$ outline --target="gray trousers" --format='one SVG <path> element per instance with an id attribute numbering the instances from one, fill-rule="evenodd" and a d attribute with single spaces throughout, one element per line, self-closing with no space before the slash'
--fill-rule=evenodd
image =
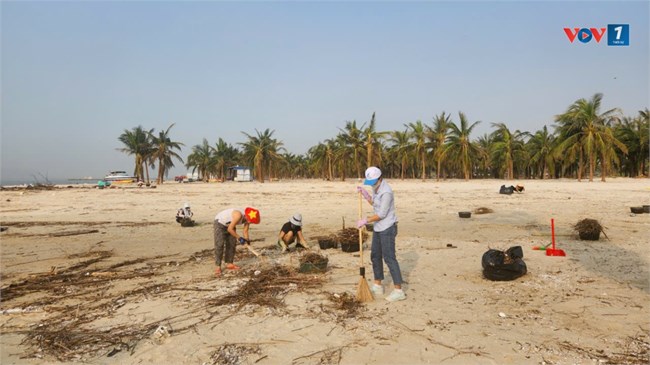
<path id="1" fill-rule="evenodd" d="M 401 285 L 403 281 L 399 264 L 396 258 L 395 247 L 396 238 L 398 231 L 397 224 L 395 224 L 382 232 L 373 232 L 371 250 L 371 259 L 374 277 L 375 280 L 384 280 L 383 261 L 385 261 L 393 280 L 394 285 Z"/>
<path id="2" fill-rule="evenodd" d="M 215 262 L 217 266 L 221 266 L 222 260 L 225 261 L 226 264 L 233 263 L 236 249 L 236 242 L 235 238 L 231 235 L 229 233 L 226 226 L 223 225 L 215 220 L 214 223 L 214 236 L 215 258 Z M 224 255 L 224 247 L 225 249 L 225 258 Z"/>

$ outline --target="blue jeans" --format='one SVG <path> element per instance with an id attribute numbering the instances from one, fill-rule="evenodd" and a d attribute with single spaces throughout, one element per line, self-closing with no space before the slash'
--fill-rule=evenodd
<path id="1" fill-rule="evenodd" d="M 397 224 L 395 224 L 385 230 L 380 232 L 373 232 L 371 251 L 371 260 L 373 268 L 374 280 L 384 280 L 383 264 L 384 260 L 389 269 L 394 285 L 402 285 L 402 278 L 399 264 L 396 258 L 395 249 L 395 240 L 398 231 Z"/>

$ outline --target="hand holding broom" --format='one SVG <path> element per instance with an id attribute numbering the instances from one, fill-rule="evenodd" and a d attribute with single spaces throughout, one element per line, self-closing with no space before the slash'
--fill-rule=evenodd
<path id="1" fill-rule="evenodd" d="M 357 299 L 361 302 L 368 302 L 373 300 L 374 298 L 371 291 L 365 278 L 365 268 L 363 262 L 363 229 L 366 227 L 363 225 L 358 228 L 359 239 L 360 259 L 360 279 L 359 284 L 357 290 Z M 359 211 L 359 219 L 362 220 L 362 195 L 360 191 L 358 195 Z"/>

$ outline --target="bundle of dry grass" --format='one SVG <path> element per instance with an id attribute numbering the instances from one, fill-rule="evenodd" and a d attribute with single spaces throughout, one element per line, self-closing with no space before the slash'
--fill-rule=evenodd
<path id="1" fill-rule="evenodd" d="M 346 228 L 339 231 L 336 236 L 337 240 L 340 244 L 345 244 L 350 245 L 359 243 L 359 230 L 356 228 Z M 368 237 L 368 233 L 364 230 L 362 233 L 362 238 L 364 242 Z"/>
<path id="2" fill-rule="evenodd" d="M 596 220 L 587 218 L 579 221 L 574 225 L 573 229 L 578 232 L 579 236 L 581 240 L 598 240 L 601 232 L 608 238 L 604 231 L 604 227 Z"/>
<path id="3" fill-rule="evenodd" d="M 324 256 L 314 252 L 307 252 L 300 257 L 300 262 L 299 271 L 302 273 L 310 273 L 314 272 L 321 273 L 325 272 L 327 267 L 328 262 L 328 258 Z"/>
<path id="4" fill-rule="evenodd" d="M 328 258 L 324 256 L 314 252 L 308 252 L 306 253 L 300 257 L 300 264 L 304 264 L 307 263 L 315 265 L 317 265 L 328 262 Z"/>

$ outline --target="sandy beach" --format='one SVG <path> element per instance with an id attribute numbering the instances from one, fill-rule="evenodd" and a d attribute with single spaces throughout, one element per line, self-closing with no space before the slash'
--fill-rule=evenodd
<path id="1" fill-rule="evenodd" d="M 609 178 L 607 183 L 569 180 L 506 181 L 502 180 L 459 181 L 387 180 L 394 190 L 399 223 L 397 254 L 403 273 L 407 300 L 390 304 L 381 296 L 371 302 L 348 308 L 336 301 L 355 295 L 359 280 L 360 253 L 335 249 L 321 250 L 316 239 L 354 225 L 358 214 L 357 179 L 332 182 L 317 180 L 267 182 L 185 183 L 167 182 L 153 189 L 125 185 L 109 189 L 59 186 L 51 190 L 0 189 L 1 248 L 2 297 L 0 307 L 0 364 L 53 364 L 77 362 L 96 364 L 645 364 L 650 363 L 650 214 L 631 214 L 630 207 L 650 204 L 650 179 Z M 329 258 L 326 273 L 293 273 L 263 302 L 250 293 L 251 301 L 226 301 L 257 276 L 284 266 L 297 270 L 301 253 L 282 254 L 274 248 L 280 226 L 295 212 L 303 213 L 304 231 L 311 250 Z M 253 206 L 261 211 L 261 224 L 251 226 L 251 237 L 259 258 L 238 246 L 236 261 L 243 269 L 215 278 L 212 223 L 216 212 L 227 208 Z M 521 245 L 528 274 L 511 281 L 489 281 L 482 276 L 481 257 L 489 248 L 504 249 Z M 599 220 L 608 236 L 596 241 L 581 241 L 572 227 L 584 217 Z M 185 201 L 190 203 L 198 226 L 183 228 L 173 218 Z M 566 253 L 565 257 L 548 256 L 532 247 L 551 243 L 551 218 L 555 221 L 556 245 Z M 498 194 L 500 185 L 525 185 L 524 193 Z M 368 245 L 362 253 L 367 280 L 373 278 Z M 471 211 L 488 207 L 492 212 L 459 219 L 458 211 Z M 390 291 L 391 279 L 386 267 L 387 295 Z M 371 214 L 371 206 L 364 204 L 364 215 Z"/>

